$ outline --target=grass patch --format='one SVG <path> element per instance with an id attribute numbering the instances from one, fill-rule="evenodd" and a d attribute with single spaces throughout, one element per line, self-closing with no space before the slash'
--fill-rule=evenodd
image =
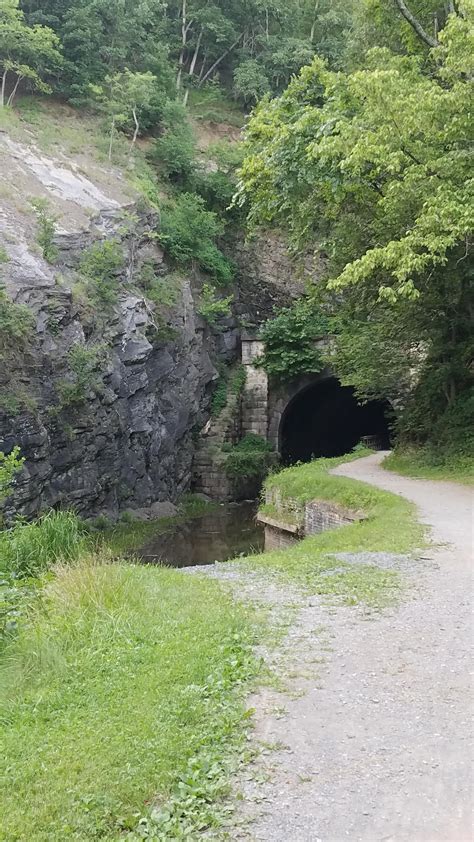
<path id="1" fill-rule="evenodd" d="M 474 485 L 474 456 L 465 455 L 457 457 L 453 456 L 437 459 L 436 454 L 422 449 L 407 449 L 399 451 L 394 451 L 383 460 L 382 467 L 408 477 L 450 481 L 468 485 Z"/>
<path id="2" fill-rule="evenodd" d="M 245 118 L 237 103 L 225 94 L 220 87 L 209 84 L 200 89 L 191 88 L 189 94 L 189 100 L 188 104 L 190 113 L 193 118 L 198 121 L 221 124 L 226 124 L 240 129 L 243 125 Z"/>
<path id="3" fill-rule="evenodd" d="M 377 551 L 407 553 L 424 544 L 424 530 L 417 520 L 414 506 L 404 499 L 355 480 L 330 475 L 327 471 L 339 464 L 366 455 L 363 450 L 341 458 L 322 459 L 287 469 L 268 478 L 265 484 L 267 490 L 278 491 L 280 502 L 276 505 L 269 504 L 274 516 L 278 508 L 286 521 L 291 508 L 285 509 L 285 501 L 294 501 L 301 506 L 313 499 L 331 500 L 350 509 L 362 511 L 367 519 L 343 527 L 306 538 L 288 550 L 268 552 L 248 559 L 249 564 L 278 571 L 315 593 L 338 597 L 348 604 L 363 603 L 374 608 L 380 608 L 394 600 L 401 585 L 401 579 L 396 571 L 379 569 L 373 565 L 349 564 L 335 557 L 336 553 Z"/>
<path id="4" fill-rule="evenodd" d="M 19 578 L 38 576 L 58 561 L 75 561 L 80 557 L 86 546 L 86 538 L 84 529 L 78 517 L 73 512 L 56 512 L 52 510 L 32 523 L 19 523 L 10 529 L 0 532 L 0 570 Z"/>
<path id="5" fill-rule="evenodd" d="M 223 800 L 231 767 L 246 757 L 244 688 L 257 669 L 250 651 L 256 631 L 245 608 L 234 603 L 215 581 L 155 567 L 85 562 L 57 569 L 15 639 L 6 648 L 1 666 L 0 713 L 3 728 L 0 740 L 0 798 L 3 826 L 0 838 L 12 842 L 29 839 L 39 842 L 126 838 L 135 840 L 147 835 L 155 839 L 196 838 L 203 829 L 218 826 L 226 814 Z"/>

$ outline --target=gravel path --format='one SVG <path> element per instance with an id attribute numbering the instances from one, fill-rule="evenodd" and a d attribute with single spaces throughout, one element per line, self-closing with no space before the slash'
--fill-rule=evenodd
<path id="1" fill-rule="evenodd" d="M 421 519 L 432 527 L 434 540 L 451 545 L 432 548 L 419 560 L 385 554 L 359 554 L 349 559 L 400 569 L 411 587 L 400 605 L 379 614 L 368 614 L 357 608 L 327 606 L 317 597 L 308 598 L 259 572 L 251 572 L 240 564 L 221 564 L 208 569 L 207 573 L 229 582 L 241 598 L 269 604 L 276 625 L 288 623 L 290 628 L 277 652 L 264 654 L 286 682 L 285 692 L 265 688 L 249 702 L 255 709 L 255 738 L 264 750 L 238 783 L 243 797 L 231 838 L 278 842 L 402 842 L 467 842 L 472 839 L 472 686 L 469 675 L 472 634 L 472 498 L 470 490 L 454 484 L 406 479 L 386 472 L 380 467 L 381 453 L 338 467 L 335 473 L 360 479 L 403 495 L 418 505 Z"/>

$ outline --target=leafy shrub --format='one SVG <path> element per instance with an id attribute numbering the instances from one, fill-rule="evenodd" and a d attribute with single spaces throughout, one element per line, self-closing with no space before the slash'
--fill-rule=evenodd
<path id="1" fill-rule="evenodd" d="M 71 562 L 78 559 L 84 550 L 85 542 L 85 530 L 77 516 L 71 512 L 59 512 L 51 511 L 32 523 L 20 523 L 11 528 L 0 533 L 0 553 L 3 569 L 19 578 L 37 576 L 59 561 Z"/>
<path id="2" fill-rule="evenodd" d="M 233 299 L 233 295 L 223 298 L 218 298 L 213 287 L 208 284 L 204 284 L 201 293 L 200 300 L 197 311 L 211 326 L 216 326 L 220 318 L 228 317 L 231 313 L 230 306 Z"/>
<path id="3" fill-rule="evenodd" d="M 30 335 L 34 322 L 33 314 L 26 305 L 21 305 L 13 303 L 1 287 L 0 289 L 0 351 L 12 350 L 12 345 L 17 348 L 19 346 L 24 347 Z"/>
<path id="4" fill-rule="evenodd" d="M 261 337 L 265 344 L 265 352 L 260 362 L 268 374 L 279 380 L 288 380 L 299 375 L 309 373 L 318 373 L 324 366 L 321 352 L 317 345 L 317 340 L 327 336 L 329 329 L 328 319 L 315 311 L 308 299 L 300 299 L 294 306 L 284 309 L 273 319 L 266 322 L 261 332 Z"/>
<path id="5" fill-rule="evenodd" d="M 155 142 L 150 158 L 168 178 L 174 181 L 184 182 L 188 180 L 195 168 L 196 147 L 194 133 L 187 117 L 186 110 L 182 104 L 176 101 L 169 101 L 164 108 L 162 121 L 163 133 Z"/>
<path id="6" fill-rule="evenodd" d="M 249 59 L 238 65 L 234 72 L 234 95 L 246 105 L 253 105 L 267 93 L 270 89 L 270 83 L 264 69 L 256 59 Z"/>
<path id="7" fill-rule="evenodd" d="M 9 455 L 6 455 L 0 450 L 0 502 L 8 495 L 10 487 L 16 473 L 20 470 L 24 462 L 24 458 L 20 456 L 20 451 L 19 447 L 15 447 Z"/>
<path id="8" fill-rule="evenodd" d="M 104 360 L 104 346 L 98 345 L 88 348 L 82 345 L 74 345 L 70 350 L 67 356 L 71 379 L 62 381 L 58 384 L 58 391 L 61 409 L 72 406 L 83 404 L 87 399 L 89 392 L 100 393 L 103 387 L 102 379 L 97 369 L 98 365 Z"/>
<path id="9" fill-rule="evenodd" d="M 232 281 L 234 274 L 234 267 L 231 261 L 210 241 L 205 241 L 200 245 L 197 260 L 201 269 L 207 273 L 221 286 L 228 286 Z"/>
<path id="10" fill-rule="evenodd" d="M 58 258 L 59 252 L 54 242 L 54 238 L 56 231 L 55 224 L 58 218 L 48 212 L 49 204 L 47 200 L 43 198 L 36 198 L 30 201 L 36 213 L 39 227 L 37 241 L 41 248 L 44 259 L 49 263 L 53 264 Z"/>
<path id="11" fill-rule="evenodd" d="M 215 212 L 224 212 L 230 207 L 236 188 L 236 181 L 232 176 L 221 170 L 214 170 L 216 171 L 203 172 L 196 175 L 193 182 L 194 188 L 199 195 L 204 199 L 209 209 Z"/>
<path id="12" fill-rule="evenodd" d="M 177 197 L 174 203 L 170 203 L 162 210 L 161 227 L 158 239 L 172 259 L 180 266 L 189 266 L 195 263 L 210 274 L 217 282 L 223 285 L 229 283 L 233 276 L 233 266 L 217 247 L 215 241 L 223 232 L 223 225 L 213 212 L 206 210 L 204 199 L 192 193 L 183 193 Z"/>
<path id="13" fill-rule="evenodd" d="M 117 299 L 118 276 L 123 269 L 124 259 L 122 248 L 117 240 L 107 240 L 95 243 L 83 253 L 80 264 L 81 274 L 91 283 L 94 296 L 102 303 L 106 305 L 114 304 Z"/>
<path id="14" fill-rule="evenodd" d="M 275 460 L 274 452 L 270 444 L 263 438 L 255 434 L 248 434 L 236 445 L 232 447 L 227 456 L 225 468 L 227 476 L 235 480 L 248 479 L 262 481 L 268 473 Z"/>
<path id="15" fill-rule="evenodd" d="M 208 158 L 217 165 L 217 169 L 195 171 L 192 181 L 194 189 L 206 202 L 208 209 L 220 214 L 225 213 L 227 221 L 237 222 L 243 215 L 243 211 L 237 204 L 233 205 L 232 200 L 237 188 L 237 169 L 242 163 L 241 144 L 225 142 L 219 142 L 210 146 L 207 151 Z"/>

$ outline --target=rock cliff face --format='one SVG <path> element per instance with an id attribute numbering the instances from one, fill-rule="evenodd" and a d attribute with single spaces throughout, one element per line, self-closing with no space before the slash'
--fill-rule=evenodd
<path id="1" fill-rule="evenodd" d="M 73 505 L 79 512 L 89 515 L 104 511 L 113 517 L 121 508 L 146 506 L 157 500 L 173 500 L 189 487 L 193 449 L 193 432 L 204 423 L 212 382 L 217 375 L 211 358 L 235 354 L 237 332 L 229 325 L 226 332 L 213 337 L 195 310 L 196 289 L 193 277 L 185 277 L 175 282 L 173 302 L 156 314 L 157 308 L 136 288 L 130 267 L 133 253 L 133 276 L 139 274 L 144 261 L 152 262 L 158 277 L 168 275 L 161 251 L 148 237 L 153 220 L 142 219 L 139 233 L 121 242 L 125 265 L 117 280 L 120 290 L 117 302 L 100 318 L 91 320 L 87 300 L 78 303 L 73 292 L 74 271 L 84 250 L 98 234 L 116 235 L 121 225 L 121 212 L 99 214 L 90 231 L 56 238 L 59 254 L 54 269 L 29 253 L 28 263 L 12 258 L 7 265 L 7 288 L 17 304 L 26 304 L 34 315 L 34 327 L 26 348 L 8 358 L 1 374 L 0 449 L 9 450 L 17 443 L 27 460 L 8 507 L 29 517 L 50 506 Z M 71 364 L 71 350 L 78 347 L 86 350 L 85 374 Z"/>
<path id="2" fill-rule="evenodd" d="M 233 363 L 240 354 L 240 327 L 260 322 L 299 291 L 282 248 L 234 245 L 239 270 L 234 289 L 233 315 L 211 329 L 197 312 L 202 279 L 193 273 L 178 277 L 170 269 L 154 237 L 158 221 L 125 187 L 119 172 L 87 170 L 63 156 L 53 159 L 0 133 L 0 148 L 7 167 L 0 174 L 0 284 L 15 307 L 26 306 L 32 317 L 27 337 L 16 343 L 2 340 L 0 319 L 0 450 L 8 452 L 18 444 L 26 462 L 5 509 L 7 518 L 19 513 L 29 518 L 48 508 L 72 506 L 85 517 L 103 513 L 115 518 L 120 510 L 146 507 L 157 501 L 175 500 L 190 487 L 197 436 L 209 419 L 209 403 L 221 363 Z M 113 243 L 120 256 L 113 278 L 114 298 L 101 304 L 93 283 L 84 283 L 82 259 L 95 244 Z M 38 223 L 29 201 L 32 196 L 47 201 L 48 212 L 54 220 L 54 261 L 46 262 L 38 245 Z M 151 276 L 155 284 L 153 296 L 147 289 Z"/>

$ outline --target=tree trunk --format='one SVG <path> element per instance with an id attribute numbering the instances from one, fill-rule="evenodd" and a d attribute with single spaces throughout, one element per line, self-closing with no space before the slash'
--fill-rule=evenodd
<path id="1" fill-rule="evenodd" d="M 313 17 L 313 21 L 311 26 L 310 35 L 310 43 L 313 44 L 315 35 L 316 24 L 317 20 L 317 14 L 319 6 L 319 0 L 316 0 L 314 7 Z"/>
<path id="2" fill-rule="evenodd" d="M 427 33 L 419 22 L 408 8 L 403 0 L 394 0 L 400 12 L 405 19 L 412 27 L 417 34 L 429 47 L 434 48 L 440 46 L 440 44 L 438 40 Z"/>
<path id="3" fill-rule="evenodd" d="M 21 81 L 24 77 L 20 75 L 17 78 L 16 82 L 12 91 L 6 103 L 8 107 L 12 105 L 14 99 L 19 85 Z"/>
<path id="4" fill-rule="evenodd" d="M 207 51 L 205 51 L 204 55 L 203 60 L 198 78 L 198 82 L 200 82 L 201 81 L 204 74 L 207 60 Z"/>
<path id="5" fill-rule="evenodd" d="M 135 107 L 132 110 L 133 117 L 135 125 L 135 129 L 130 147 L 128 157 L 129 162 L 138 136 L 139 128 L 139 124 Z"/>
<path id="6" fill-rule="evenodd" d="M 201 41 L 203 33 L 203 28 L 201 28 L 198 37 L 195 50 L 192 59 L 189 70 L 189 74 L 190 76 L 194 75 L 195 68 L 200 48 Z"/>
<path id="7" fill-rule="evenodd" d="M 182 22 L 181 31 L 182 35 L 181 48 L 178 63 L 178 71 L 176 81 L 176 90 L 179 91 L 181 87 L 182 73 L 183 68 L 184 64 L 184 56 L 185 52 L 187 31 L 186 28 L 186 17 L 187 11 L 186 0 L 183 0 L 182 5 Z"/>
<path id="8" fill-rule="evenodd" d="M 238 44 L 242 37 L 242 32 L 238 37 L 228 49 L 213 63 L 209 69 L 202 78 L 199 83 L 200 88 L 222 61 Z"/>
<path id="9" fill-rule="evenodd" d="M 194 52 L 189 69 L 189 77 L 193 76 L 195 69 L 199 53 L 201 41 L 203 33 L 203 28 L 201 27 Z M 186 88 L 183 99 L 183 104 L 186 108 L 188 102 L 189 92 L 189 88 Z"/>
<path id="10" fill-rule="evenodd" d="M 113 143 L 115 128 L 115 115 L 112 119 L 111 128 L 109 138 L 108 159 L 110 162 L 112 158 L 112 153 Z"/>
<path id="11" fill-rule="evenodd" d="M 2 82 L 0 94 L 0 107 L 4 108 L 5 104 L 5 93 L 8 71 L 5 69 L 3 73 L 2 80 Z"/>

